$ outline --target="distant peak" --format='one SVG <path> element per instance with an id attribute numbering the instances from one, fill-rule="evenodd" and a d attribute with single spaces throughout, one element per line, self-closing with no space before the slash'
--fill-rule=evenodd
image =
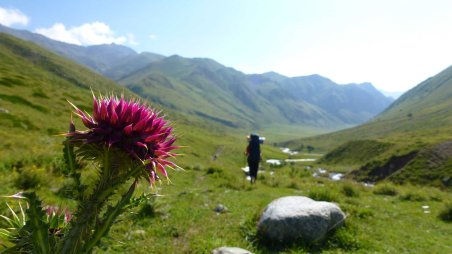
<path id="1" fill-rule="evenodd" d="M 318 78 L 326 78 L 318 74 L 310 74 L 312 75 L 308 75 L 305 77 Z"/>
<path id="2" fill-rule="evenodd" d="M 272 80 L 277 81 L 283 80 L 289 78 L 285 76 L 273 71 L 269 71 L 271 72 L 266 72 L 262 74 L 261 75 L 267 78 Z"/>
<path id="3" fill-rule="evenodd" d="M 278 73 L 273 71 L 269 71 L 269 72 L 262 73 L 262 75 L 278 76 L 284 76 Z"/>
<path id="4" fill-rule="evenodd" d="M 370 87 L 375 88 L 372 83 L 368 82 L 362 82 L 364 83 L 359 83 L 358 86 L 366 87 Z"/>
<path id="5" fill-rule="evenodd" d="M 300 79 L 307 80 L 313 82 L 320 82 L 324 83 L 324 82 L 337 85 L 337 84 L 330 79 L 325 77 L 318 74 L 314 74 L 305 76 L 293 77 L 296 79 Z"/>
<path id="6" fill-rule="evenodd" d="M 183 58 L 183 57 L 177 54 L 172 54 L 174 55 L 171 55 L 167 58 Z"/>
<path id="7" fill-rule="evenodd" d="M 330 79 L 325 77 L 318 74 L 310 74 L 312 75 L 302 76 L 300 77 L 302 78 L 306 78 L 312 80 L 322 80 L 329 81 L 333 83 L 335 83 Z"/>

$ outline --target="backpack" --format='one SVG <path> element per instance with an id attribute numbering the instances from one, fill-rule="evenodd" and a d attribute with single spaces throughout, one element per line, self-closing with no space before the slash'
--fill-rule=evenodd
<path id="1" fill-rule="evenodd" d="M 249 151 L 248 160 L 251 161 L 260 161 L 261 158 L 260 157 L 261 152 L 260 149 L 260 141 L 259 136 L 255 134 L 251 134 L 250 136 L 249 147 Z"/>

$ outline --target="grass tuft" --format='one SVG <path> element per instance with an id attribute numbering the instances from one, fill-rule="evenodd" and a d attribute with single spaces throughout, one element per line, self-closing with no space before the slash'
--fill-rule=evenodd
<path id="1" fill-rule="evenodd" d="M 360 192 L 358 188 L 354 185 L 351 183 L 345 183 L 342 188 L 342 190 L 341 190 L 344 195 L 348 197 L 358 197 L 360 196 Z"/>
<path id="2" fill-rule="evenodd" d="M 381 184 L 377 185 L 373 191 L 374 194 L 380 195 L 395 196 L 398 194 L 398 190 L 397 189 L 393 184 L 385 183 L 383 184 Z"/>
<path id="3" fill-rule="evenodd" d="M 423 193 L 416 191 L 410 191 L 400 196 L 400 200 L 405 201 L 412 201 L 419 202 L 428 201 L 431 199 L 424 193 Z"/>
<path id="4" fill-rule="evenodd" d="M 337 202 L 339 201 L 339 196 L 336 192 L 329 189 L 323 188 L 319 189 L 314 189 L 309 192 L 308 196 L 312 199 L 318 201 Z"/>

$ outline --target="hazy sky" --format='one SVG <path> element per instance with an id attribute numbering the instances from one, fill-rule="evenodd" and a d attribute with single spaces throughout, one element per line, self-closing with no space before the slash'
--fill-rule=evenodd
<path id="1" fill-rule="evenodd" d="M 121 1 L 93 0 L 61 1 L 0 0 L 0 23 L 7 26 L 38 32 L 55 39 L 82 45 L 88 45 L 114 42 L 131 47 L 140 52 L 146 51 L 167 55 L 178 54 L 185 57 L 207 57 L 246 73 L 258 73 L 273 71 L 289 76 L 299 76 L 317 74 L 327 77 L 338 83 L 372 82 L 377 88 L 389 91 L 405 91 L 452 64 L 452 1 L 446 0 L 329 0 L 191 0 L 167 1 L 135 0 Z"/>

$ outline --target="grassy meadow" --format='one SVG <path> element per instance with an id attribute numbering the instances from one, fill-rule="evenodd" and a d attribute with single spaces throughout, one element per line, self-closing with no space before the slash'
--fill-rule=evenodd
<path id="1" fill-rule="evenodd" d="M 383 183 L 370 187 L 349 180 L 333 181 L 322 177 L 316 178 L 312 176 L 315 165 L 309 165 L 313 169 L 307 169 L 305 163 L 289 163 L 280 167 L 269 167 L 263 163 L 256 186 L 249 184 L 240 168 L 240 163 L 223 166 L 210 163 L 186 167 L 184 171 L 170 172 L 171 184 L 163 183 L 152 188 L 143 180 L 136 194 L 150 193 L 148 201 L 122 215 L 95 253 L 208 253 L 213 249 L 220 246 L 238 246 L 256 253 L 310 253 L 314 252 L 331 253 L 351 252 L 356 253 L 447 253 L 451 251 L 450 238 L 452 227 L 451 223 L 438 218 L 452 199 L 452 194 L 435 188 Z M 347 219 L 344 227 L 332 233 L 327 241 L 310 246 L 296 245 L 283 248 L 277 248 L 265 245 L 256 238 L 256 224 L 260 214 L 269 202 L 280 196 L 303 195 L 314 199 L 336 202 L 346 213 Z M 26 182 L 17 170 L 1 173 L 2 185 L 2 193 L 13 193 L 28 183 L 37 191 L 47 204 L 54 204 L 64 207 L 73 207 L 71 200 L 65 197 L 65 190 L 68 183 L 58 170 L 50 171 L 50 165 L 36 166 L 28 171 L 32 173 Z M 226 207 L 225 212 L 216 212 L 215 208 L 220 204 Z M 17 202 L 7 201 L 17 208 Z M 7 211 L 3 203 L 2 210 Z M 287 156 L 280 153 L 280 158 Z"/>
<path id="2" fill-rule="evenodd" d="M 325 177 L 312 177 L 319 166 L 331 172 L 347 172 L 373 160 L 384 160 L 389 157 L 450 139 L 450 128 L 424 129 L 414 132 L 408 127 L 387 137 L 377 134 L 397 125 L 382 120 L 363 129 L 357 129 L 286 143 L 297 149 L 303 142 L 305 149 L 302 154 L 290 156 L 281 152 L 278 144 L 294 138 L 326 133 L 325 129 L 299 128 L 283 125 L 276 125 L 257 131 L 268 138 L 262 148 L 264 159 L 319 158 L 318 153 L 326 153 L 346 141 L 366 137 L 369 141 L 348 146 L 315 163 L 286 163 L 275 168 L 263 163 L 256 185 L 250 185 L 241 169 L 245 164 L 244 150 L 247 144 L 245 137 L 251 130 L 227 127 L 192 116 L 183 115 L 170 109 L 162 108 L 166 117 L 174 126 L 178 138 L 177 145 L 186 146 L 176 151 L 183 154 L 174 161 L 185 170 L 169 171 L 171 183 L 163 182 L 151 189 L 146 181 L 141 181 L 135 197 L 147 192 L 148 201 L 122 214 L 95 253 L 209 253 L 212 249 L 223 246 L 236 246 L 258 253 L 450 253 L 452 229 L 450 217 L 452 194 L 449 190 L 410 184 L 398 185 L 383 181 L 372 188 L 351 180 L 332 181 Z M 62 136 L 58 135 L 66 131 L 72 115 L 67 99 L 88 112 L 91 107 L 91 89 L 97 94 L 123 94 L 127 97 L 137 96 L 114 82 L 40 48 L 5 35 L 0 35 L 0 135 L 0 214 L 9 216 L 6 201 L 18 212 L 18 201 L 3 197 L 22 191 L 36 191 L 46 204 L 72 209 L 76 207 L 71 191 L 72 182 L 63 174 Z M 337 202 L 347 215 L 345 226 L 330 235 L 327 241 L 307 246 L 301 244 L 279 248 L 265 245 L 256 238 L 256 224 L 260 214 L 270 201 L 287 195 L 303 195 L 314 199 Z M 94 163 L 85 163 L 81 181 L 90 182 L 97 177 Z M 306 153 L 306 145 L 314 145 L 313 154 Z M 216 212 L 215 208 L 220 204 L 228 208 L 222 212 Z M 76 128 L 83 129 L 80 121 L 75 120 Z M 447 163 L 444 173 L 451 169 Z"/>

